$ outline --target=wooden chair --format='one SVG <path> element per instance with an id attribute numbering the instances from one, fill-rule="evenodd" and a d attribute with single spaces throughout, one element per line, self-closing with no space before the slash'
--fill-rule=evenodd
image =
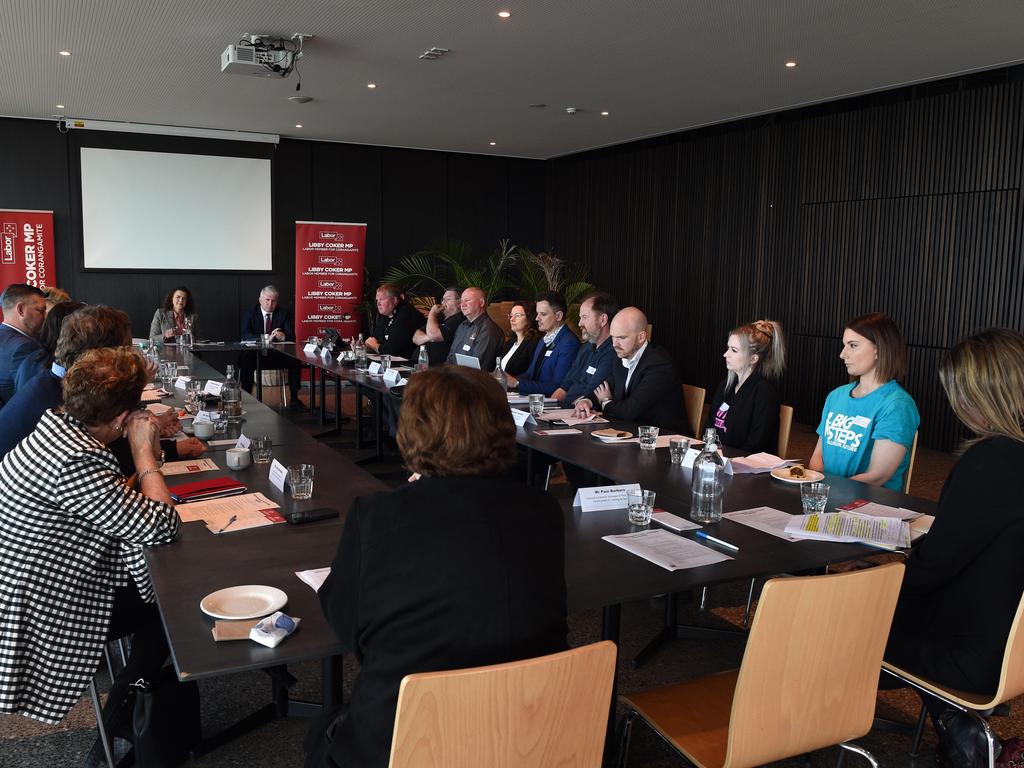
<path id="1" fill-rule="evenodd" d="M 1024 613 L 1024 596 L 1022 596 L 1008 634 L 998 686 L 994 695 L 978 694 L 945 688 L 934 682 L 906 671 L 888 662 L 882 662 L 882 670 L 917 688 L 932 694 L 978 719 L 983 727 L 989 744 L 988 765 L 992 768 L 995 764 L 995 743 L 993 734 L 982 712 L 986 712 L 1007 701 L 1024 693 L 1024 634 L 1021 630 Z M 917 754 L 922 730 L 919 726 L 916 732 L 911 752 Z M 922 706 L 921 718 L 925 714 Z"/>
<path id="2" fill-rule="evenodd" d="M 909 494 L 909 489 L 917 451 L 919 432 L 916 432 L 910 450 L 910 459 L 904 475 L 902 487 L 902 493 Z"/>
<path id="3" fill-rule="evenodd" d="M 652 342 L 653 338 L 653 324 L 648 323 L 646 329 L 646 337 L 648 343 Z"/>
<path id="4" fill-rule="evenodd" d="M 703 409 L 706 397 L 706 389 L 686 384 L 682 385 L 684 404 L 687 416 L 687 422 L 693 436 L 697 438 L 701 438 L 700 427 L 701 429 Z"/>
<path id="5" fill-rule="evenodd" d="M 561 766 L 601 767 L 616 660 L 616 645 L 608 640 L 548 656 L 503 664 L 459 670 L 407 675 L 400 685 L 389 768 L 497 768 Z"/>
<path id="6" fill-rule="evenodd" d="M 740 669 L 622 697 L 628 709 L 622 730 L 620 766 L 625 765 L 632 721 L 639 716 L 689 762 L 701 768 L 743 768 L 761 765 L 837 744 L 863 756 L 878 768 L 869 752 L 844 742 L 864 735 L 871 729 L 877 691 L 878 674 L 904 570 L 901 562 L 870 569 L 834 575 L 772 579 L 765 585 L 753 623 Z"/>
<path id="7" fill-rule="evenodd" d="M 794 411 L 793 406 L 781 405 L 780 407 L 777 451 L 776 455 L 785 460 L 788 450 Z"/>

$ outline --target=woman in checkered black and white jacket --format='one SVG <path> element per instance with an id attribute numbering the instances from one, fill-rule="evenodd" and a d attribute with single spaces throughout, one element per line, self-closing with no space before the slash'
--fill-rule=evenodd
<path id="1" fill-rule="evenodd" d="M 119 725 L 112 717 L 130 682 L 160 670 L 168 653 L 141 547 L 173 541 L 181 524 L 159 469 L 159 426 L 149 414 L 135 409 L 148 376 L 143 358 L 130 350 L 105 348 L 87 351 L 65 375 L 63 411 L 46 410 L 35 430 L 0 462 L 0 712 L 21 714 L 52 724 L 59 723 L 79 698 L 99 665 L 105 641 L 134 632 L 131 659 L 112 689 L 105 718 L 110 726 Z M 123 434 L 128 439 L 137 471 L 135 489 L 126 483 L 106 445 Z"/>

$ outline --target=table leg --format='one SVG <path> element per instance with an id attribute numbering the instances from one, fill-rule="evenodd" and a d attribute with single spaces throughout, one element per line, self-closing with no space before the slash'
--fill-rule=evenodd
<path id="1" fill-rule="evenodd" d="M 322 662 L 322 674 L 323 706 L 326 711 L 332 709 L 342 704 L 343 694 L 343 655 L 323 657 Z"/>
<path id="2" fill-rule="evenodd" d="M 533 476 L 534 452 L 532 448 L 528 447 L 526 449 L 527 456 L 526 463 L 526 471 L 527 475 L 526 480 L 527 487 L 533 487 Z"/>
<path id="3" fill-rule="evenodd" d="M 256 353 L 255 380 L 256 399 L 260 402 L 262 402 L 262 358 L 265 353 L 263 350 L 257 349 Z"/>
<path id="4" fill-rule="evenodd" d="M 375 438 L 376 458 L 380 461 L 383 457 L 383 396 L 374 389 L 375 397 Z"/>
<path id="5" fill-rule="evenodd" d="M 605 747 L 605 757 L 610 760 L 615 754 L 616 750 L 615 727 L 616 704 L 618 683 L 618 649 L 616 655 L 615 675 L 614 675 L 606 734 Z M 602 610 L 602 639 L 614 641 L 618 647 L 620 637 L 621 617 L 621 604 L 605 605 Z"/>
<path id="6" fill-rule="evenodd" d="M 357 384 L 355 387 L 355 395 L 356 399 L 355 406 L 356 427 L 355 442 L 355 450 L 361 450 L 364 436 L 363 433 L 363 397 L 361 389 Z"/>

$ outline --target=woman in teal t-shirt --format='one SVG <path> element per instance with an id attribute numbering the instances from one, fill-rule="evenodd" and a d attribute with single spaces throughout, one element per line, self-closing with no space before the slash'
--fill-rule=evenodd
<path id="1" fill-rule="evenodd" d="M 910 461 L 910 449 L 920 423 L 919 413 L 913 400 L 897 382 L 906 372 L 906 352 L 904 339 L 892 319 L 885 315 L 875 313 L 854 318 L 844 329 L 841 357 L 854 381 L 832 391 L 827 397 L 818 429 L 819 440 L 809 463 L 811 469 L 846 477 L 872 485 L 901 490 L 904 474 Z"/>

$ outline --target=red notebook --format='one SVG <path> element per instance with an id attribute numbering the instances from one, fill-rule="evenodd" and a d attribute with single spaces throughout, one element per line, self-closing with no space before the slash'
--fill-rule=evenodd
<path id="1" fill-rule="evenodd" d="M 169 488 L 172 498 L 179 503 L 184 503 L 227 496 L 243 493 L 247 490 L 246 486 L 229 477 L 218 477 L 179 485 Z"/>

